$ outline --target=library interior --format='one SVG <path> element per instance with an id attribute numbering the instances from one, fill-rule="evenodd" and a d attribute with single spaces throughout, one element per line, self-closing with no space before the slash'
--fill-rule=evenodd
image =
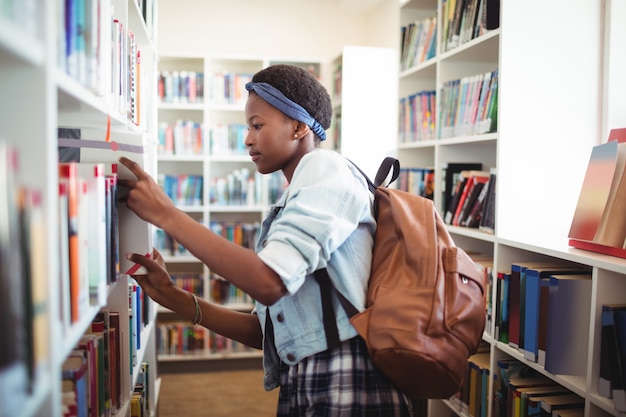
<path id="1" fill-rule="evenodd" d="M 293 410 L 306 395 L 305 378 L 323 382 L 323 370 L 305 370 L 307 363 L 334 368 L 329 358 L 351 360 L 343 371 L 358 376 L 357 355 L 363 355 L 396 397 L 396 414 L 414 417 L 626 417 L 626 76 L 626 2 L 617 0 L 479 0 L 27 0 L 3 0 L 0 13 L 0 417 L 206 417 L 295 415 Z M 380 186 L 420 196 L 432 208 L 438 227 L 416 238 L 436 248 L 437 234 L 449 236 L 455 251 L 467 256 L 481 280 L 478 293 L 464 289 L 473 282 L 448 248 L 428 254 L 446 281 L 438 288 L 414 285 L 406 296 L 384 299 L 363 271 L 390 270 L 407 259 L 396 255 L 376 264 L 376 242 L 383 240 L 374 225 L 383 211 L 355 209 L 362 200 L 373 209 L 375 198 L 349 160 L 373 181 L 384 157 L 397 160 L 397 180 Z M 387 302 L 384 321 L 418 308 L 425 294 L 440 301 L 442 311 L 421 311 L 446 321 L 442 331 L 457 338 L 470 324 L 482 328 L 479 344 L 467 348 L 452 395 L 409 394 L 379 362 L 394 360 L 374 353 L 375 343 L 383 343 L 395 356 L 408 345 L 426 346 L 427 326 L 389 340 L 377 331 L 363 335 L 341 301 L 356 294 L 360 310 Z M 323 392 L 354 415 L 373 416 L 375 389 L 322 383 Z M 323 167 L 334 175 L 328 196 L 341 197 L 346 177 L 363 184 L 363 190 L 350 190 L 342 203 L 305 197 L 325 179 L 305 171 Z M 335 312 L 340 341 L 315 340 L 328 307 Z M 320 295 L 314 270 L 326 267 L 339 275 L 337 292 Z M 296 87 L 264 70 L 285 65 L 303 76 Z M 293 138 L 279 137 L 270 112 L 281 114 Z M 141 189 L 152 182 L 158 191 L 142 200 L 168 211 L 139 207 Z M 309 83 L 323 87 L 328 99 L 308 104 Z M 416 383 L 440 378 L 432 364 L 413 375 Z M 312 115 L 316 106 L 330 111 L 327 124 Z M 462 309 L 479 301 L 479 322 Z M 166 227 L 164 212 L 186 220 Z M 401 238 L 394 254 L 415 250 Z M 291 332 L 319 323 L 299 340 Z M 398 371 L 409 362 L 408 354 L 395 362 Z M 421 225 L 407 224 L 401 232 L 414 233 Z M 289 222 L 305 214 L 306 227 Z M 280 139 L 287 150 L 273 155 Z M 427 270 L 412 268 L 409 278 Z M 251 278 L 240 278 L 249 267 Z"/>

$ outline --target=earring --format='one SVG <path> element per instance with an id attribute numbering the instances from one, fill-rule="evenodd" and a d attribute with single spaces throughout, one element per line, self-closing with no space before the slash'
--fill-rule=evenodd
<path id="1" fill-rule="evenodd" d="M 297 138 L 299 136 L 296 134 L 294 134 L 294 138 Z"/>

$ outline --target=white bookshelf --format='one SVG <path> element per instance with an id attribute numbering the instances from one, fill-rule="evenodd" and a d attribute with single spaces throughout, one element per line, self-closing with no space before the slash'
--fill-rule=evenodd
<path id="1" fill-rule="evenodd" d="M 203 128 L 203 148 L 195 151 L 181 151 L 182 147 L 169 151 L 163 151 L 167 146 L 159 145 L 158 174 L 163 175 L 197 175 L 203 177 L 202 197 L 193 204 L 179 202 L 178 207 L 207 227 L 211 227 L 212 222 L 253 224 L 258 226 L 264 217 L 277 190 L 270 184 L 271 180 L 282 182 L 282 174 L 266 175 L 256 174 L 256 167 L 251 161 L 243 144 L 247 130 L 245 123 L 244 107 L 248 92 L 244 89 L 238 93 L 238 99 L 225 98 L 221 82 L 216 85 L 215 74 L 238 75 L 250 76 L 271 64 L 289 63 L 309 69 L 321 77 L 322 65 L 320 60 L 292 59 L 280 57 L 189 55 L 161 52 L 159 60 L 159 73 L 195 72 L 204 74 L 204 87 L 201 94 L 196 94 L 196 99 L 174 98 L 161 100 L 158 105 L 159 128 L 164 124 L 172 126 L 179 120 L 188 120 Z M 227 176 L 238 170 L 248 170 L 250 177 L 255 178 L 256 198 L 252 201 L 230 204 L 212 200 L 213 179 Z M 213 278 L 210 270 L 189 253 L 166 253 L 166 261 L 171 274 L 191 272 L 200 277 L 201 284 L 200 296 L 217 303 L 211 288 Z M 211 333 L 205 332 L 203 349 L 188 353 L 160 354 L 159 361 L 164 362 L 198 360 L 261 358 L 261 351 L 239 352 L 226 350 L 222 351 L 212 349 Z M 242 125 L 236 151 L 212 146 L 212 137 L 218 136 L 214 128 L 219 126 Z M 252 311 L 253 300 L 236 300 L 225 304 L 229 308 L 241 311 Z M 170 311 L 160 310 L 159 319 L 160 324 L 180 323 L 180 318 Z M 238 87 L 243 87 L 243 80 Z"/>
<path id="2" fill-rule="evenodd" d="M 500 27 L 446 51 L 441 47 L 443 24 L 442 13 L 443 2 L 434 0 L 411 0 L 400 5 L 400 26 L 431 16 L 438 16 L 438 43 L 436 57 L 399 73 L 399 97 L 425 89 L 440 91 L 444 82 L 497 68 L 499 79 L 497 131 L 488 134 L 440 138 L 411 143 L 398 142 L 398 154 L 403 166 L 434 166 L 436 170 L 435 205 L 443 211 L 441 167 L 448 162 L 482 162 L 484 167 L 497 168 L 496 225 L 494 234 L 487 234 L 475 229 L 449 226 L 450 231 L 460 247 L 493 255 L 495 273 L 510 271 L 511 264 L 523 260 L 561 260 L 589 266 L 593 275 L 588 326 L 580 329 L 589 340 L 589 345 L 572 348 L 585 350 L 584 376 L 553 375 L 537 364 L 524 358 L 522 352 L 494 339 L 494 324 L 486 329 L 484 340 L 490 347 L 492 374 L 501 358 L 514 358 L 524 363 L 585 399 L 585 417 L 619 416 L 611 400 L 598 395 L 600 332 L 599 323 L 602 304 L 626 301 L 624 287 L 625 262 L 621 259 L 573 249 L 567 245 L 567 235 L 592 146 L 605 140 L 608 129 L 621 126 L 616 114 L 623 109 L 613 90 L 607 90 L 608 78 L 618 88 L 623 84 L 615 77 L 624 54 L 611 58 L 602 55 L 601 43 L 615 55 L 617 43 L 615 18 L 610 17 L 620 6 L 609 1 L 603 4 L 590 2 L 573 9 L 564 1 L 549 3 L 500 1 Z M 467 411 L 453 401 L 430 401 L 428 416 L 467 415 Z M 573 27 L 580 29 L 576 40 L 558 35 Z M 491 405 L 493 381 L 490 377 L 487 415 L 495 416 Z M 568 18 L 561 21 L 552 18 L 565 10 Z M 604 78 L 600 68 L 602 61 L 614 64 L 605 68 Z M 534 29 L 528 30 L 529 21 Z"/>
<path id="3" fill-rule="evenodd" d="M 154 92 L 148 88 L 156 73 L 156 40 L 153 35 L 153 25 L 145 25 L 141 7 L 133 0 L 110 0 L 113 16 L 135 33 L 138 47 L 141 51 L 142 78 L 145 82 L 142 98 L 144 120 L 137 126 L 126 117 L 126 108 L 118 111 L 106 96 L 96 94 L 95 90 L 67 74 L 59 64 L 63 54 L 64 1 L 29 0 L 4 2 L 0 17 L 0 89 L 3 103 L 0 118 L 0 140 L 17 151 L 18 165 L 14 178 L 16 185 L 41 191 L 43 220 L 43 251 L 38 260 L 38 267 L 46 272 L 45 282 L 39 282 L 45 295 L 43 316 L 48 333 L 39 335 L 38 345 L 43 351 L 31 392 L 23 392 L 17 380 L 3 379 L 0 395 L 0 416 L 62 416 L 62 385 L 61 366 L 79 339 L 89 327 L 99 308 L 90 308 L 77 322 L 64 326 L 59 314 L 63 303 L 62 297 L 59 256 L 60 235 L 58 229 L 59 161 L 57 128 L 68 127 L 93 132 L 90 138 L 103 145 L 108 118 L 110 122 L 110 141 L 137 147 L 143 151 L 133 154 L 150 173 L 152 168 L 151 155 L 155 146 L 154 137 L 156 126 Z M 129 358 L 128 321 L 128 275 L 122 274 L 119 280 L 107 287 L 105 308 L 121 312 L 122 339 L 121 354 L 122 390 L 120 407 L 113 415 L 126 415 L 130 413 L 130 400 L 139 369 L 132 369 Z M 148 361 L 150 368 L 150 409 L 156 414 L 159 384 L 154 347 L 155 313 L 142 332 L 142 347 L 138 352 L 138 362 Z M 106 146 L 100 152 L 94 151 L 88 159 L 105 163 L 116 162 L 118 154 Z M 137 237 L 145 247 L 151 244 L 151 234 L 142 222 L 134 222 L 128 226 L 138 233 Z M 145 2 L 153 6 L 156 13 L 157 0 Z M 102 34 L 111 37 L 109 29 Z M 121 247 L 131 250 L 124 242 Z M 5 345 L 17 342 L 3 341 Z M 6 390 L 5 382 L 12 389 Z"/>

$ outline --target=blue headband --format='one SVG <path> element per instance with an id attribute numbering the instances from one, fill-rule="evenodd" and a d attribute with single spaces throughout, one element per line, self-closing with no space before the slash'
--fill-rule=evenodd
<path id="1" fill-rule="evenodd" d="M 307 124 L 311 129 L 322 141 L 326 139 L 326 132 L 319 122 L 312 117 L 303 107 L 286 97 L 281 91 L 269 84 L 264 82 L 248 82 L 244 87 L 249 91 L 254 91 L 263 99 L 271 105 L 282 112 L 289 117 L 300 122 Z"/>

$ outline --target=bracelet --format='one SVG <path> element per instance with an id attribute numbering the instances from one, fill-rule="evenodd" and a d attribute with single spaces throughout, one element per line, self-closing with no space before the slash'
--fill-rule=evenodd
<path id="1" fill-rule="evenodd" d="M 202 314 L 196 294 L 190 293 L 193 299 L 195 307 L 195 315 L 193 320 L 192 321 L 192 325 L 196 325 L 202 321 Z"/>

